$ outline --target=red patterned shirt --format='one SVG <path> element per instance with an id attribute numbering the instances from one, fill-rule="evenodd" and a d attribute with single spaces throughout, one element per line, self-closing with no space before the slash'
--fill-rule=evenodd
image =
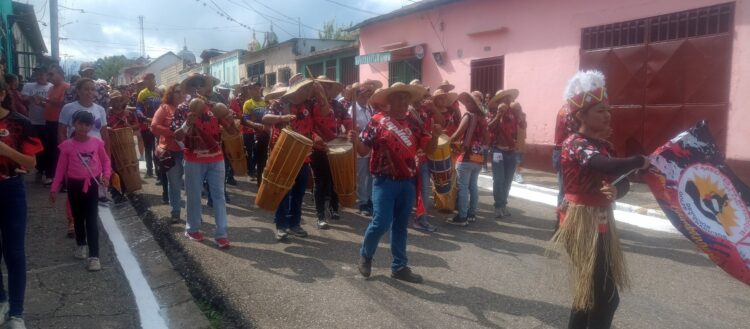
<path id="1" fill-rule="evenodd" d="M 315 125 L 315 118 L 320 116 L 320 104 L 313 98 L 312 98 L 302 103 L 290 105 L 288 114 L 295 115 L 296 119 L 288 123 L 281 123 L 274 125 L 272 130 L 269 148 L 272 151 L 281 134 L 281 130 L 288 125 L 292 130 L 312 140 L 313 138 L 313 132 Z M 277 102 L 270 110 L 270 113 L 276 115 L 285 115 L 284 107 L 281 103 Z M 309 157 L 307 157 L 304 163 L 309 163 L 310 161 Z"/>
<path id="2" fill-rule="evenodd" d="M 36 137 L 31 123 L 27 118 L 16 112 L 11 112 L 3 118 L 0 118 L 0 141 L 23 154 L 32 156 L 40 153 L 43 149 L 41 141 Z M 6 157 L 0 155 L 0 181 L 1 181 L 26 173 L 28 169 L 22 167 L 14 161 Z"/>
<path id="3" fill-rule="evenodd" d="M 554 140 L 556 147 L 561 147 L 565 141 L 576 129 L 574 129 L 575 124 L 570 117 L 570 107 L 566 104 L 559 110 L 556 119 L 555 131 Z"/>
<path id="4" fill-rule="evenodd" d="M 127 110 L 123 110 L 115 114 L 112 110 L 107 115 L 107 126 L 113 129 L 126 128 L 131 128 L 135 125 L 139 124 L 138 118 L 136 116 L 133 112 Z"/>
<path id="5" fill-rule="evenodd" d="M 370 170 L 373 175 L 385 177 L 396 180 L 402 180 L 414 178 L 417 172 L 416 161 L 417 150 L 425 147 L 432 137 L 413 119 L 396 120 L 382 112 L 374 115 L 367 128 L 361 132 L 360 139 L 363 144 L 371 148 Z"/>
<path id="6" fill-rule="evenodd" d="M 612 178 L 598 171 L 593 170 L 590 166 L 590 161 L 594 156 L 599 155 L 607 157 L 614 153 L 612 144 L 604 140 L 592 138 L 576 133 L 574 133 L 565 140 L 561 154 L 561 164 L 563 176 L 564 190 L 566 194 L 592 195 L 601 195 L 600 190 L 602 186 L 602 181 L 611 181 Z"/>
<path id="7" fill-rule="evenodd" d="M 484 152 L 485 134 L 487 131 L 487 122 L 484 117 L 474 114 L 476 118 L 476 122 L 473 135 L 469 137 L 469 145 L 464 145 L 464 152 L 460 153 L 457 159 L 457 162 L 469 162 L 482 164 L 484 161 Z M 470 116 L 470 121 L 471 119 L 471 114 L 467 113 L 463 116 Z M 469 128 L 467 128 L 465 134 L 469 134 Z M 470 122 L 469 127 L 471 126 L 471 121 Z"/>

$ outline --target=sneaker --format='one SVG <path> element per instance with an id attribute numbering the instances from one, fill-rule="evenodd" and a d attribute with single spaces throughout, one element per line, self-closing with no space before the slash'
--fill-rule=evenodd
<path id="1" fill-rule="evenodd" d="M 289 234 L 287 229 L 277 229 L 276 232 L 275 236 L 277 241 L 282 241 L 287 239 Z"/>
<path id="2" fill-rule="evenodd" d="M 3 302 L 1 303 L 0 304 L 0 325 L 4 324 L 6 321 L 7 316 L 8 318 L 9 308 L 9 302 Z"/>
<path id="3" fill-rule="evenodd" d="M 371 211 L 367 205 L 363 205 L 359 207 L 360 213 L 363 216 L 371 216 L 372 212 Z"/>
<path id="4" fill-rule="evenodd" d="M 518 173 L 515 173 L 514 176 L 513 181 L 517 183 L 522 184 L 524 183 L 524 180 L 522 175 Z"/>
<path id="5" fill-rule="evenodd" d="M 467 221 L 471 223 L 476 222 L 476 215 L 474 214 L 468 214 L 467 219 Z"/>
<path id="6" fill-rule="evenodd" d="M 233 186 L 236 186 L 238 184 L 235 178 L 233 177 L 228 177 L 226 180 L 226 184 Z"/>
<path id="7" fill-rule="evenodd" d="M 446 222 L 453 225 L 464 227 L 468 226 L 468 222 L 467 218 L 461 218 L 457 215 L 447 220 Z"/>
<path id="8" fill-rule="evenodd" d="M 157 180 L 155 184 L 157 186 L 162 186 L 162 182 L 161 180 Z"/>
<path id="9" fill-rule="evenodd" d="M 92 257 L 88 259 L 87 270 L 92 272 L 96 271 L 100 271 L 102 269 L 101 264 L 99 258 L 93 257 Z"/>
<path id="10" fill-rule="evenodd" d="M 319 218 L 317 222 L 317 227 L 320 229 L 327 229 L 329 228 L 329 224 L 323 219 L 321 219 Z"/>
<path id="11" fill-rule="evenodd" d="M 371 273 L 372 262 L 372 258 L 367 258 L 363 256 L 362 255 L 360 263 L 358 266 L 359 273 L 364 277 L 366 278 L 370 277 Z"/>
<path id="12" fill-rule="evenodd" d="M 494 210 L 495 218 L 503 218 L 503 208 L 495 208 Z"/>
<path id="13" fill-rule="evenodd" d="M 7 320 L 6 328 L 11 329 L 26 329 L 25 323 L 23 318 L 14 316 L 10 317 L 8 321 Z"/>
<path id="14" fill-rule="evenodd" d="M 413 221 L 412 227 L 417 230 L 430 233 L 436 231 L 436 227 L 430 224 L 427 218 L 423 216 L 423 217 L 418 218 L 414 223 Z"/>
<path id="15" fill-rule="evenodd" d="M 74 253 L 74 258 L 79 259 L 86 259 L 87 257 L 87 246 L 85 245 L 79 245 L 81 246 L 77 246 Z"/>
<path id="16" fill-rule="evenodd" d="M 507 207 L 502 207 L 504 208 L 501 208 L 503 218 L 504 217 L 511 217 L 511 213 L 508 211 Z"/>
<path id="17" fill-rule="evenodd" d="M 204 236 L 203 235 L 200 231 L 191 233 L 186 231 L 185 232 L 185 237 L 186 237 L 191 240 L 194 241 L 200 242 L 204 240 Z"/>
<path id="18" fill-rule="evenodd" d="M 404 281 L 412 283 L 422 283 L 423 279 L 420 275 L 413 273 L 410 268 L 407 266 L 391 273 L 391 277 L 395 279 Z"/>
<path id="19" fill-rule="evenodd" d="M 179 214 L 171 214 L 170 219 L 170 223 L 175 224 L 180 222 L 181 221 L 180 216 Z"/>
<path id="20" fill-rule="evenodd" d="M 338 211 L 334 210 L 330 210 L 330 216 L 331 220 L 338 220 L 340 219 L 340 215 L 339 215 Z"/>
<path id="21" fill-rule="evenodd" d="M 144 176 L 147 178 L 153 178 L 154 176 L 153 172 L 147 171 L 146 175 Z"/>
<path id="22" fill-rule="evenodd" d="M 46 188 L 47 187 L 51 186 L 52 182 L 53 182 L 52 179 L 48 178 L 45 178 L 43 182 L 43 184 Z"/>
<path id="23" fill-rule="evenodd" d="M 226 238 L 219 238 L 215 239 L 215 242 L 220 249 L 228 249 L 230 246 L 230 241 Z"/>
<path id="24" fill-rule="evenodd" d="M 289 232 L 294 236 L 303 238 L 308 236 L 308 234 L 305 230 L 300 227 L 302 226 L 297 226 L 289 229 Z"/>

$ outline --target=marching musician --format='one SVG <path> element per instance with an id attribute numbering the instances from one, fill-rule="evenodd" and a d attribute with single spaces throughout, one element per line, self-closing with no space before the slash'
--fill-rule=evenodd
<path id="1" fill-rule="evenodd" d="M 155 134 L 159 136 L 159 143 L 156 149 L 156 155 L 157 161 L 161 162 L 166 158 L 171 158 L 172 167 L 166 170 L 166 175 L 167 181 L 163 184 L 167 186 L 168 201 L 171 207 L 170 217 L 171 223 L 176 223 L 180 221 L 181 207 L 181 199 L 184 169 L 183 165 L 184 153 L 182 148 L 177 142 L 175 138 L 175 125 L 173 124 L 177 107 L 186 99 L 182 89 L 184 85 L 178 84 L 173 84 L 166 89 L 160 106 L 154 115 L 151 125 L 151 129 Z"/>
<path id="2" fill-rule="evenodd" d="M 489 112 L 489 125 L 493 182 L 494 213 L 496 218 L 510 217 L 511 213 L 507 209 L 508 197 L 518 162 L 516 152 L 517 142 L 519 135 L 519 128 L 526 128 L 525 117 L 520 110 L 520 105 L 512 105 L 519 94 L 517 89 L 498 90 L 488 102 Z"/>
<path id="3" fill-rule="evenodd" d="M 214 240 L 219 248 L 229 248 L 230 244 L 227 235 L 227 219 L 226 202 L 224 193 L 225 169 L 224 156 L 221 146 L 221 130 L 222 126 L 229 134 L 236 134 L 238 130 L 230 112 L 224 104 L 211 102 L 206 97 L 213 87 L 212 78 L 199 74 L 193 74 L 185 79 L 182 83 L 182 90 L 188 95 L 183 103 L 177 107 L 172 125 L 180 128 L 174 130 L 176 140 L 185 143 L 184 155 L 185 189 L 187 197 L 187 222 L 185 236 L 194 241 L 201 241 L 205 238 L 200 230 L 201 221 L 201 194 L 204 178 L 207 183 L 213 205 L 216 226 L 214 234 Z"/>
<path id="4" fill-rule="evenodd" d="M 406 253 L 407 231 L 409 220 L 416 197 L 416 178 L 417 173 L 416 154 L 419 148 L 430 154 L 436 149 L 438 137 L 442 132 L 442 127 L 436 124 L 432 126 L 430 132 L 426 131 L 414 120 L 407 117 L 408 107 L 416 100 L 422 98 L 426 91 L 423 87 L 395 82 L 390 88 L 382 89 L 371 97 L 371 103 L 389 104 L 388 110 L 374 115 L 368 126 L 356 139 L 354 133 L 350 134 L 359 155 L 371 154 L 370 172 L 374 177 L 372 198 L 373 202 L 373 218 L 365 232 L 360 254 L 361 258 L 358 269 L 365 278 L 371 275 L 372 260 L 382 235 L 391 230 L 391 250 L 394 258 L 391 267 L 391 276 L 396 279 L 416 283 L 422 282 L 422 277 L 412 272 L 408 265 Z"/>
<path id="5" fill-rule="evenodd" d="M 273 125 L 271 136 L 270 148 L 272 149 L 280 136 L 282 128 L 287 126 L 299 134 L 311 139 L 315 123 L 315 118 L 328 116 L 331 110 L 330 103 L 324 100 L 328 99 L 323 85 L 312 80 L 306 79 L 299 73 L 290 78 L 289 88 L 282 98 L 281 102 L 276 103 L 262 119 L 263 124 Z M 284 241 L 291 234 L 297 237 L 307 237 L 307 233 L 301 226 L 301 208 L 310 170 L 310 158 L 306 157 L 304 164 L 297 175 L 293 187 L 282 200 L 278 207 L 274 217 L 277 230 L 275 236 L 278 241 Z"/>

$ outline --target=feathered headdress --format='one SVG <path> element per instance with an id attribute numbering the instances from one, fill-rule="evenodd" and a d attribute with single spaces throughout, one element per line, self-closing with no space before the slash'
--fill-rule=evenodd
<path id="1" fill-rule="evenodd" d="M 564 99 L 569 104 L 572 115 L 581 110 L 586 109 L 603 102 L 608 102 L 608 97 L 605 85 L 605 77 L 602 72 L 593 70 L 587 71 L 579 71 L 570 79 L 564 93 Z"/>

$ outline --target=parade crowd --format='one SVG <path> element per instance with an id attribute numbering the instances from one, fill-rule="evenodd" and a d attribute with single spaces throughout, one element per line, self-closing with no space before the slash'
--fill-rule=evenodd
<path id="1" fill-rule="evenodd" d="M 0 317 L 14 328 L 23 328 L 23 304 L 26 274 L 24 245 L 27 205 L 23 174 L 36 172 L 36 183 L 50 187 L 50 203 L 55 204 L 61 191 L 67 192 L 65 203 L 69 237 L 75 240 L 74 257 L 83 260 L 88 271 L 100 271 L 97 215 L 100 203 L 140 189 L 143 179 L 154 179 L 162 189 L 162 203 L 170 205 L 173 225 L 185 221 L 184 235 L 188 240 L 205 241 L 202 230 L 202 198 L 213 211 L 215 226 L 212 239 L 218 248 L 230 248 L 226 204 L 230 202 L 225 185 L 237 185 L 236 177 L 248 175 L 258 185 L 257 208 L 272 211 L 277 241 L 306 237 L 309 233 L 301 226 L 303 199 L 311 179 L 317 229 L 330 229 L 329 221 L 339 220 L 342 207 L 352 207 L 371 220 L 363 235 L 358 268 L 362 276 L 369 277 L 379 240 L 390 231 L 392 278 L 418 284 L 424 280 L 408 266 L 407 247 L 408 228 L 430 233 L 438 229 L 439 214 L 451 213 L 441 221 L 461 228 L 483 219 L 478 214 L 478 175 L 484 170 L 492 171 L 494 218 L 511 218 L 508 196 L 524 152 L 527 124 L 517 89 L 505 89 L 489 95 L 476 91 L 457 92 L 447 80 L 436 86 L 425 86 L 418 80 L 384 86 L 381 81 L 367 80 L 345 86 L 322 75 L 316 78 L 293 75 L 288 83 L 265 88 L 258 81 L 243 80 L 239 85 L 224 88 L 215 77 L 193 73 L 178 84 L 158 87 L 154 74 L 144 74 L 137 83 L 115 87 L 95 78 L 94 67 L 85 67 L 67 83 L 59 65 L 35 68 L 32 80 L 20 87 L 18 77 L 8 73 L 0 84 L 0 178 L 2 252 L 8 271 L 8 293 L 0 288 Z M 612 212 L 613 201 L 628 192 L 628 180 L 616 178 L 649 166 L 645 157 L 616 158 L 608 139 L 612 133 L 604 76 L 597 71 L 578 72 L 565 88 L 563 105 L 557 115 L 554 152 L 551 156 L 560 184 L 556 225 L 550 248 L 561 247 L 570 257 L 574 288 L 569 328 L 609 328 L 619 301 L 618 290 L 627 287 L 628 281 Z M 139 176 L 137 151 L 146 163 L 145 177 Z"/>

